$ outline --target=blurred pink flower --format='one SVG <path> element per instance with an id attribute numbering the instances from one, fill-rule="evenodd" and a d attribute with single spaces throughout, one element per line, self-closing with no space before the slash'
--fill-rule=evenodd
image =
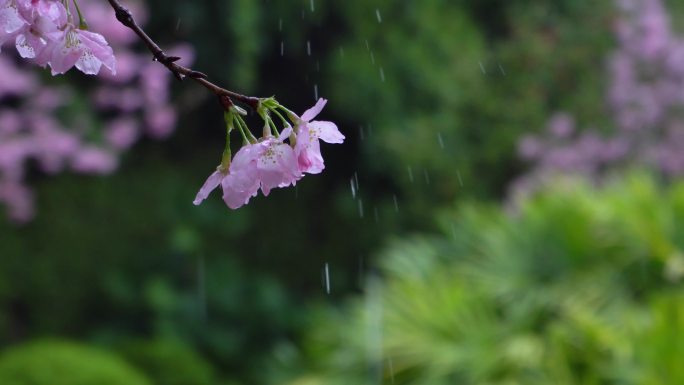
<path id="1" fill-rule="evenodd" d="M 89 31 L 76 30 L 67 22 L 62 2 L 51 0 L 0 0 L 0 42 L 15 45 L 19 34 L 20 50 L 26 50 L 30 41 L 33 52 L 23 52 L 23 56 L 31 56 L 36 64 L 51 65 L 54 71 L 63 71 L 74 65 L 88 73 L 100 72 L 99 81 L 91 83 L 91 90 L 60 79 L 45 80 L 37 75 L 31 67 L 18 65 L 19 61 L 6 50 L 0 55 L 0 168 L 0 185 L 4 192 L 0 194 L 0 203 L 6 206 L 12 220 L 28 221 L 34 213 L 30 190 L 25 184 L 27 164 L 36 165 L 39 171 L 49 174 L 70 170 L 81 173 L 98 174 L 113 172 L 118 165 L 118 159 L 122 152 L 128 149 L 145 133 L 154 138 L 166 137 L 172 132 L 176 121 L 175 112 L 170 103 L 169 89 L 172 78 L 163 66 L 151 61 L 148 52 L 137 53 L 130 48 L 138 40 L 133 32 L 116 21 L 109 3 L 97 0 L 79 0 L 79 4 L 89 23 Z M 138 23 L 144 23 L 147 13 L 143 1 L 127 0 L 126 5 L 136 16 Z M 188 66 L 195 56 L 188 44 L 170 48 L 169 53 L 179 52 Z M 80 107 L 62 115 L 61 110 L 73 102 Z M 100 67 L 114 69 L 113 51 L 117 53 L 116 74 Z M 5 106 L 6 97 L 12 98 L 12 110 Z M 74 38 L 68 46 L 66 30 Z M 144 78 L 148 72 L 153 74 L 151 79 Z M 27 33 L 29 25 L 33 32 Z"/>
<path id="2" fill-rule="evenodd" d="M 121 150 L 125 150 L 131 147 L 139 137 L 139 123 L 131 117 L 126 117 L 124 118 L 120 118 L 113 121 L 108 124 L 105 135 L 107 141 L 114 149 Z"/>
<path id="3" fill-rule="evenodd" d="M 145 121 L 147 124 L 148 132 L 152 137 L 160 139 L 168 137 L 175 126 L 177 116 L 175 109 L 167 105 L 150 107 L 146 112 L 145 117 Z"/>
<path id="4" fill-rule="evenodd" d="M 684 172 L 684 119 L 681 112 L 684 107 L 684 38 L 673 33 L 663 0 L 616 0 L 621 14 L 614 28 L 620 44 L 608 59 L 609 82 L 606 96 L 615 128 L 600 130 L 587 129 L 577 134 L 566 118 L 560 119 L 558 113 L 550 118 L 546 135 L 524 136 L 518 142 L 521 157 L 534 163 L 533 169 L 514 184 L 511 190 L 522 191 L 521 186 L 529 190 L 535 188 L 534 183 L 546 181 L 557 173 L 579 173 L 593 180 L 599 180 L 617 169 L 631 166 L 646 167 L 656 170 L 669 177 L 681 176 Z"/>
<path id="5" fill-rule="evenodd" d="M 97 174 L 108 174 L 114 171 L 118 165 L 117 159 L 111 152 L 101 148 L 93 146 L 89 146 L 80 149 L 74 156 L 72 160 L 72 166 L 74 170 L 82 173 Z"/>

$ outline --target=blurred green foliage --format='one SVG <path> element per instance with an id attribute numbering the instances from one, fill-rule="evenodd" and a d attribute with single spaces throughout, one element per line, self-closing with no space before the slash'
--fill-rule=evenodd
<path id="1" fill-rule="evenodd" d="M 479 204 L 461 204 L 442 218 L 444 234 L 396 241 L 382 256 L 380 276 L 368 280 L 364 296 L 353 299 L 341 309 L 327 309 L 311 315 L 311 330 L 300 349 L 289 347 L 276 356 L 281 366 L 280 376 L 272 383 L 311 384 L 379 383 L 414 384 L 676 384 L 684 381 L 682 339 L 684 308 L 684 182 L 665 189 L 646 176 L 640 174 L 597 190 L 577 180 L 561 182 L 510 210 Z M 294 380 L 282 382 L 289 374 Z"/>
<path id="2" fill-rule="evenodd" d="M 10 385 L 150 385 L 147 379 L 136 370 L 127 364 L 119 357 L 103 350 L 71 342 L 46 340 L 31 343 L 13 348 L 4 352 L 0 356 L 0 383 Z"/>
<path id="3" fill-rule="evenodd" d="M 151 341 L 139 341 L 126 344 L 121 350 L 122 355 L 150 378 L 154 384 L 167 385 L 214 385 L 215 381 L 212 366 L 189 347 L 178 341 L 158 339 Z"/>

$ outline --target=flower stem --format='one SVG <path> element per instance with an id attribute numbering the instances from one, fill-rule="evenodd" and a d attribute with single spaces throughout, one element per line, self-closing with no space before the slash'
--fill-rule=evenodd
<path id="1" fill-rule="evenodd" d="M 88 29 L 88 25 L 80 10 L 77 0 L 73 0 L 73 3 L 76 9 L 79 19 L 79 29 L 83 30 L 87 30 Z"/>

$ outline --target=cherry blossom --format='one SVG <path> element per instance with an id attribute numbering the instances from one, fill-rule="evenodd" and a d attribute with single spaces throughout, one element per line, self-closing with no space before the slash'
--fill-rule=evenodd
<path id="1" fill-rule="evenodd" d="M 0 4 L 0 45 L 14 38 L 17 51 L 24 58 L 33 59 L 36 64 L 43 66 L 50 66 L 52 75 L 63 74 L 74 66 L 85 74 L 94 75 L 98 74 L 102 66 L 108 69 L 110 73 L 115 74 L 115 60 L 113 50 L 102 35 L 82 29 L 82 24 L 77 26 L 73 16 L 62 2 L 51 0 L 3 0 Z"/>
<path id="2" fill-rule="evenodd" d="M 172 75 L 157 63 L 150 60 L 148 54 L 134 52 L 131 46 L 137 39 L 135 33 L 112 20 L 113 14 L 108 2 L 97 0 L 77 0 L 82 12 L 89 20 L 89 31 L 73 29 L 73 34 L 83 45 L 87 38 L 97 43 L 95 49 L 87 48 L 94 53 L 103 46 L 101 36 L 106 36 L 117 56 L 117 76 L 106 70 L 99 71 L 97 81 L 90 82 L 88 88 L 72 83 L 67 79 L 45 79 L 29 66 L 21 66 L 18 56 L 37 64 L 49 67 L 55 48 L 66 41 L 66 31 L 74 27 L 74 20 L 69 21 L 62 2 L 53 0 L 0 0 L 0 44 L 5 43 L 4 48 L 15 46 L 17 50 L 5 49 L 0 55 L 0 207 L 0 215 L 6 214 L 12 222 L 21 223 L 29 221 L 37 212 L 34 206 L 32 187 L 28 182 L 29 173 L 42 177 L 67 172 L 83 174 L 109 174 L 119 166 L 119 157 L 145 135 L 154 139 L 166 137 L 172 132 L 176 123 L 176 112 L 171 106 L 170 83 Z M 184 57 L 179 63 L 188 64 L 193 61 L 194 52 L 190 46 L 184 45 L 169 48 L 168 53 Z M 84 110 L 68 114 L 61 114 L 79 93 L 85 105 Z M 147 14 L 143 2 L 130 1 L 128 5 L 138 14 Z M 81 53 L 73 67 L 93 68 Z"/>
<path id="3" fill-rule="evenodd" d="M 15 0 L 0 0 L 0 49 L 4 42 L 11 39 L 15 33 L 28 23 L 21 17 Z"/>
<path id="4" fill-rule="evenodd" d="M 65 39 L 53 45 L 50 49 L 46 49 L 47 54 L 44 56 L 51 68 L 52 75 L 62 74 L 66 72 L 74 66 L 82 72 L 91 75 L 95 75 L 99 73 L 102 66 L 108 69 L 112 74 L 116 73 L 115 67 L 116 63 L 112 49 L 101 35 L 91 32 L 78 29 L 70 25 L 65 33 Z"/>
<path id="5" fill-rule="evenodd" d="M 273 188 L 294 185 L 300 179 L 302 175 L 299 169 L 294 151 L 290 145 L 283 141 L 291 134 L 291 128 L 283 131 L 278 138 L 272 137 L 267 137 L 256 143 L 248 144 L 242 147 L 234 157 L 227 171 L 221 165 L 218 170 L 210 175 L 198 193 L 193 203 L 198 206 L 220 183 L 223 190 L 223 198 L 226 205 L 232 209 L 236 209 L 249 202 L 250 198 L 257 195 L 259 188 L 266 197 Z"/>
<path id="6" fill-rule="evenodd" d="M 321 152 L 319 139 L 329 143 L 339 144 L 344 142 L 345 137 L 340 132 L 334 123 L 327 121 L 312 121 L 322 110 L 327 103 L 326 99 L 321 98 L 317 102 L 315 106 L 305 111 L 300 118 L 295 119 L 296 123 L 297 142 L 294 150 L 297 158 L 299 168 L 302 173 L 317 174 L 321 172 L 325 167 Z"/>
<path id="7" fill-rule="evenodd" d="M 213 173 L 209 176 L 203 185 L 200 189 L 193 203 L 194 205 L 198 205 L 207 198 L 212 191 L 220 185 L 222 181 L 228 174 L 226 170 L 219 168 Z"/>

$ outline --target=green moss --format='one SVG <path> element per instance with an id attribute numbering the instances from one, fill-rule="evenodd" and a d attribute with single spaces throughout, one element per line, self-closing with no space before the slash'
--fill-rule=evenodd
<path id="1" fill-rule="evenodd" d="M 189 347 L 177 341 L 159 339 L 154 341 L 143 341 L 129 344 L 122 349 L 122 353 L 128 360 L 152 379 L 155 384 L 166 385 L 213 385 L 215 381 L 212 367 L 205 360 Z"/>
<path id="2" fill-rule="evenodd" d="M 0 384 L 7 385 L 150 385 L 145 377 L 114 354 L 89 346 L 63 341 L 38 341 L 8 349 L 0 357 Z"/>

